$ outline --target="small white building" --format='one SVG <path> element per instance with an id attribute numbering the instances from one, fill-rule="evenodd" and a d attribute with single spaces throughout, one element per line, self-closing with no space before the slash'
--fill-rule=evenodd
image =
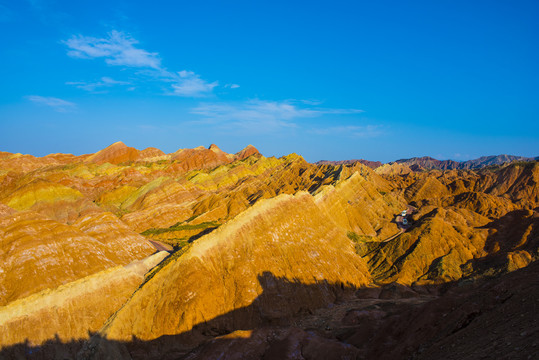
<path id="1" fill-rule="evenodd" d="M 407 212 L 407 210 L 403 210 L 405 211 L 402 211 L 401 216 L 406 216 Z"/>

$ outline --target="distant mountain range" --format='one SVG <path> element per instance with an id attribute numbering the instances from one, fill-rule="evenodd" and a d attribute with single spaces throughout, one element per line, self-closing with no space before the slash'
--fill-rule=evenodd
<path id="1" fill-rule="evenodd" d="M 409 166 L 411 170 L 415 171 L 436 169 L 441 170 L 464 169 L 477 169 L 494 165 L 500 165 L 517 161 L 535 161 L 539 160 L 539 157 L 526 157 L 502 154 L 502 155 L 483 156 L 479 158 L 467 161 L 439 160 L 427 156 L 423 157 L 415 157 L 408 159 L 400 159 L 388 164 L 399 164 Z M 337 165 L 361 163 L 375 169 L 383 165 L 380 161 L 372 161 L 361 159 L 355 159 L 353 160 L 331 161 L 326 160 L 318 161 L 316 165 Z"/>
<path id="2" fill-rule="evenodd" d="M 361 159 L 352 159 L 350 160 L 344 160 L 336 161 L 322 160 L 315 163 L 317 165 L 334 165 L 332 166 L 341 165 L 350 165 L 358 163 L 368 166 L 373 169 L 375 169 L 383 165 L 383 163 L 379 161 L 372 161 Z"/>
<path id="3" fill-rule="evenodd" d="M 502 155 L 483 156 L 476 159 L 460 162 L 452 160 L 445 160 L 441 161 L 430 157 L 423 157 L 397 160 L 395 163 L 406 165 L 411 167 L 413 169 L 419 167 L 426 170 L 437 169 L 441 170 L 462 169 L 476 169 L 494 165 L 500 165 L 516 161 L 535 161 L 539 159 L 539 157 L 526 157 L 502 154 Z"/>

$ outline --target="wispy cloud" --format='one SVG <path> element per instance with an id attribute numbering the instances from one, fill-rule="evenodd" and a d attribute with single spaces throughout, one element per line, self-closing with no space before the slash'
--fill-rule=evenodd
<path id="1" fill-rule="evenodd" d="M 364 138 L 370 138 L 379 136 L 383 134 L 383 130 L 382 126 L 378 125 L 367 125 L 363 126 L 353 125 L 347 125 L 343 126 L 337 126 L 311 129 L 310 132 L 315 134 L 322 135 L 329 135 L 333 136 L 337 135 L 349 137 Z"/>
<path id="2" fill-rule="evenodd" d="M 264 132 L 297 127 L 296 121 L 303 118 L 309 118 L 318 117 L 327 114 L 349 114 L 362 112 L 361 110 L 353 109 L 327 109 L 321 108 L 303 107 L 293 102 L 287 101 L 276 101 L 250 100 L 239 103 L 209 103 L 201 104 L 197 107 L 192 109 L 190 113 L 202 116 L 202 121 L 222 125 L 223 127 L 247 130 L 251 132 Z"/>
<path id="3" fill-rule="evenodd" d="M 63 42 L 68 48 L 67 54 L 74 58 L 92 59 L 103 58 L 107 64 L 115 66 L 125 66 L 139 69 L 136 74 L 142 76 L 144 80 L 149 80 L 170 83 L 171 89 L 167 94 L 188 97 L 201 97 L 208 96 L 218 84 L 217 80 L 211 83 L 203 79 L 197 74 L 191 71 L 184 70 L 177 72 L 169 71 L 161 65 L 161 59 L 158 53 L 145 50 L 136 46 L 139 42 L 127 33 L 113 30 L 103 38 L 99 38 L 77 35 Z M 83 83 L 71 82 L 70 84 L 92 91 L 99 87 L 111 85 L 103 84 L 103 80 L 98 83 Z"/>
<path id="4" fill-rule="evenodd" d="M 110 65 L 115 65 L 135 67 L 147 67 L 157 69 L 161 68 L 161 61 L 157 53 L 152 53 L 134 46 L 139 42 L 130 36 L 130 35 L 114 30 L 109 32 L 107 38 L 97 38 L 79 35 L 62 42 L 69 47 L 68 55 L 72 57 L 89 59 L 98 58 L 104 58 L 105 62 Z"/>
<path id="5" fill-rule="evenodd" d="M 198 97 L 205 96 L 212 93 L 214 87 L 219 86 L 217 81 L 210 83 L 200 78 L 201 77 L 193 72 L 184 70 L 179 72 L 177 77 L 173 78 L 176 82 L 172 85 L 173 91 L 173 95 L 192 97 Z"/>
<path id="6" fill-rule="evenodd" d="M 226 84 L 224 87 L 226 88 L 235 89 L 240 87 L 240 85 L 236 84 Z"/>
<path id="7" fill-rule="evenodd" d="M 47 106 L 53 109 L 58 112 L 70 112 L 76 110 L 77 107 L 76 104 L 59 98 L 51 97 L 46 97 L 35 95 L 26 96 L 27 99 L 33 102 L 38 104 Z"/>
<path id="8" fill-rule="evenodd" d="M 297 100 L 300 102 L 307 105 L 311 105 L 316 106 L 316 105 L 320 105 L 324 102 L 322 100 L 310 99 L 305 99 L 303 100 Z"/>
<path id="9" fill-rule="evenodd" d="M 102 77 L 99 81 L 91 82 L 66 82 L 67 85 L 72 85 L 84 90 L 88 91 L 93 92 L 97 89 L 105 88 L 110 87 L 117 85 L 130 85 L 130 82 L 122 81 L 115 80 L 109 77 Z"/>

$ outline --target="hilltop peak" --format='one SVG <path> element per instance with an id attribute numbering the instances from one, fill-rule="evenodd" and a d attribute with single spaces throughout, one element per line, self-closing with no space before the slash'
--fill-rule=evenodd
<path id="1" fill-rule="evenodd" d="M 258 156 L 262 156 L 258 150 L 253 145 L 249 144 L 243 149 L 237 153 L 236 152 L 236 157 L 238 160 L 242 160 L 248 157 L 253 155 Z"/>
<path id="2" fill-rule="evenodd" d="M 209 147 L 208 149 L 213 151 L 217 151 L 221 152 L 222 151 L 217 145 L 212 143 Z"/>
<path id="3" fill-rule="evenodd" d="M 86 160 L 88 162 L 92 162 L 101 164 L 107 162 L 113 164 L 117 164 L 128 161 L 133 161 L 139 159 L 139 152 L 136 148 L 129 147 L 122 142 L 123 141 L 118 141 L 99 151 L 94 154 L 89 156 Z"/>

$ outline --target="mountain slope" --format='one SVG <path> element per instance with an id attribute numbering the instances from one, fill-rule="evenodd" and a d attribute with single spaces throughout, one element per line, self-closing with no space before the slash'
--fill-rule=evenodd
<path id="1" fill-rule="evenodd" d="M 180 338 L 167 346 L 198 343 L 201 336 L 229 332 L 239 329 L 253 328 L 264 324 L 285 321 L 296 314 L 333 303 L 342 291 L 341 285 L 358 287 L 369 283 L 369 274 L 363 261 L 355 254 L 350 240 L 323 216 L 310 195 L 301 193 L 295 196 L 284 195 L 260 202 L 211 234 L 199 239 L 185 254 L 159 271 L 115 316 L 104 329 L 102 334 L 109 339 L 128 340 L 134 335 L 143 340 L 155 339 L 167 334 L 184 334 L 185 338 Z M 302 291 L 293 291 L 295 283 L 313 284 Z M 288 279 L 283 282 L 274 278 Z"/>
<path id="2" fill-rule="evenodd" d="M 502 155 L 483 156 L 476 159 L 465 161 L 443 160 L 443 161 L 428 157 L 416 157 L 408 159 L 403 159 L 397 160 L 393 163 L 404 165 L 411 167 L 415 167 L 416 170 L 431 170 L 435 169 L 440 170 L 467 169 L 479 169 L 490 166 L 506 164 L 517 161 L 525 162 L 538 160 L 535 158 L 530 158 L 526 157 L 502 154 Z"/>

